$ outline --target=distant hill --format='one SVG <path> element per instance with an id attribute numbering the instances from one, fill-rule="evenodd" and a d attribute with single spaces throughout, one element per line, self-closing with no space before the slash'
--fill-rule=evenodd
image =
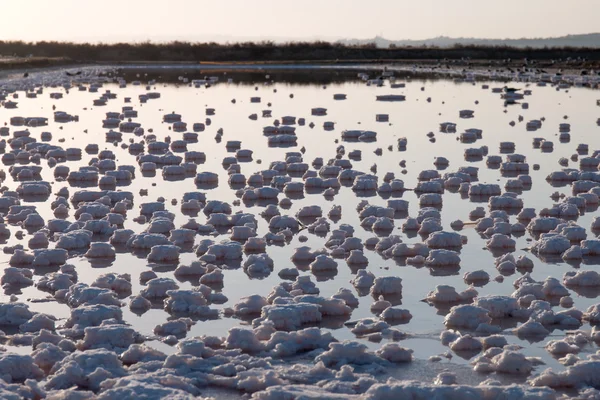
<path id="1" fill-rule="evenodd" d="M 551 38 L 533 38 L 511 39 L 490 39 L 468 38 L 454 38 L 442 36 L 429 39 L 419 40 L 391 40 L 378 36 L 372 39 L 342 39 L 337 42 L 349 45 L 362 45 L 374 43 L 380 48 L 399 47 L 436 47 L 445 48 L 457 45 L 500 46 L 509 46 L 519 48 L 531 47 L 532 48 L 555 47 L 577 47 L 600 48 L 600 33 L 570 35 Z"/>

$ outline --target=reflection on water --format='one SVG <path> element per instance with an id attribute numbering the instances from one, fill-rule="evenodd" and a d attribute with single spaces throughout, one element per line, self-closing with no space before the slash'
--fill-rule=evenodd
<path id="1" fill-rule="evenodd" d="M 481 88 L 481 84 L 461 83 L 440 79 L 420 80 L 409 75 L 397 78 L 407 84 L 398 88 L 368 86 L 356 77 L 356 71 L 210 71 L 198 70 L 122 70 L 128 81 L 158 79 L 150 89 L 161 96 L 140 104 L 139 96 L 148 92 L 144 85 L 121 88 L 112 83 L 103 87 L 118 95 L 105 106 L 92 106 L 98 94 L 73 89 L 59 101 L 44 95 L 34 99 L 20 99 L 17 109 L 0 108 L 0 123 L 16 116 L 40 116 L 49 118 L 48 126 L 28 128 L 38 141 L 42 132 L 51 131 L 54 142 L 65 147 L 85 148 L 92 143 L 115 152 L 117 165 L 135 165 L 135 180 L 119 183 L 117 188 L 135 193 L 135 203 L 123 227 L 140 233 L 146 226 L 134 221 L 140 204 L 164 197 L 167 210 L 175 213 L 175 226 L 182 226 L 193 216 L 201 224 L 207 220 L 204 213 L 182 213 L 179 206 L 184 193 L 197 190 L 205 192 L 208 199 L 227 201 L 236 210 L 257 214 L 259 237 L 268 233 L 268 223 L 258 216 L 271 201 L 239 201 L 234 184 L 231 188 L 223 158 L 234 156 L 236 151 L 224 145 L 229 140 L 241 140 L 241 148 L 253 150 L 252 158 L 238 165 L 246 177 L 270 167 L 272 161 L 286 161 L 286 152 L 303 150 L 302 160 L 310 166 L 315 158 L 335 159 L 341 144 L 347 154 L 360 149 L 349 161 L 353 169 L 369 173 L 375 165 L 380 179 L 390 171 L 410 189 L 417 188 L 419 171 L 428 170 L 455 172 L 461 167 L 478 167 L 477 182 L 504 184 L 516 175 L 498 170 L 499 165 L 486 165 L 485 157 L 465 157 L 465 148 L 487 146 L 490 155 L 506 155 L 499 142 L 515 142 L 515 153 L 526 155 L 529 164 L 540 166 L 529 171 L 533 184 L 519 191 L 526 207 L 539 209 L 553 205 L 552 193 L 571 194 L 567 183 L 546 182 L 547 173 L 560 169 L 559 158 L 570 159 L 581 142 L 600 149 L 595 102 L 598 93 L 587 89 L 557 90 L 553 87 L 530 87 L 532 95 L 527 97 L 528 109 L 504 103 L 499 94 Z M 421 301 L 437 284 L 452 285 L 460 292 L 467 287 L 462 277 L 465 272 L 483 269 L 493 278 L 499 275 L 494 265 L 494 253 L 485 249 L 485 239 L 469 224 L 461 232 L 469 242 L 461 249 L 461 267 L 433 268 L 408 266 L 405 259 L 385 258 L 371 250 L 365 250 L 369 271 L 378 276 L 396 275 L 403 278 L 403 297 L 389 300 L 411 311 L 413 319 L 400 328 L 411 336 L 403 345 L 415 349 L 415 357 L 423 359 L 447 350 L 437 341 L 447 309 L 434 307 Z M 198 165 L 197 172 L 217 172 L 220 184 L 194 184 L 193 175 L 163 177 L 162 172 L 140 172 L 134 153 L 122 148 L 120 144 L 141 140 L 132 134 L 123 133 L 123 142 L 106 141 L 102 121 L 108 111 L 120 111 L 127 96 L 139 116 L 132 119 L 160 140 L 168 136 L 175 141 L 183 136 L 163 121 L 163 115 L 174 110 L 190 128 L 195 123 L 206 123 L 205 131 L 198 132 L 198 142 L 187 143 L 187 150 L 205 152 L 206 160 Z M 355 192 L 345 183 L 333 194 L 308 189 L 302 194 L 290 195 L 291 206 L 281 214 L 294 215 L 304 205 L 320 205 L 325 213 L 335 204 L 342 207 L 342 219 L 330 222 L 332 230 L 344 223 L 355 227 L 355 236 L 362 239 L 397 234 L 409 245 L 423 240 L 416 232 L 401 232 L 400 227 L 408 216 L 416 216 L 419 209 L 418 194 L 411 190 L 400 193 Z M 215 308 L 232 307 L 240 297 L 267 293 L 280 281 L 279 270 L 294 266 L 290 258 L 295 247 L 323 248 L 327 238 L 305 232 L 305 243 L 296 234 L 289 243 L 268 246 L 267 252 L 274 261 L 274 271 L 268 276 L 252 280 L 237 263 L 224 267 L 224 286 L 220 289 L 230 301 Z M 73 252 L 68 262 L 76 266 L 79 281 L 89 284 L 106 272 L 130 273 L 135 295 L 144 287 L 138 280 L 140 273 L 151 268 L 160 277 L 172 277 L 176 265 L 151 265 L 146 262 L 147 251 L 131 253 L 118 247 L 116 259 L 89 260 Z M 372 204 L 386 206 L 388 197 L 409 200 L 409 212 L 396 214 L 393 231 L 371 232 L 361 228 L 356 206 L 363 199 Z M 479 205 L 487 209 L 488 196 L 468 196 L 456 189 L 443 192 L 443 206 L 439 206 L 444 230 L 451 231 L 450 222 L 459 219 L 469 221 L 469 212 Z M 262 129 L 285 116 L 307 119 L 304 125 L 296 124 L 297 146 L 271 147 Z M 48 295 L 30 286 L 0 296 L 4 303 L 12 293 L 34 310 L 50 313 L 64 320 L 69 315 L 68 306 L 52 302 L 33 302 Z M 570 265 L 559 259 L 535 259 L 532 277 L 540 281 L 551 275 L 558 278 L 573 268 L 596 269 L 600 259 L 586 259 L 579 265 Z M 348 284 L 357 271 L 338 258 L 338 271 L 312 277 L 323 296 L 329 297 Z M 124 307 L 124 319 L 142 333 L 150 335 L 156 325 L 172 318 L 158 303 L 141 316 Z M 217 320 L 198 321 L 187 335 L 224 335 L 229 328 L 250 322 L 222 317 Z M 511 336 L 510 341 L 525 347 L 526 356 L 539 356 L 556 369 L 562 368 L 543 348 L 544 343 Z M 511 283 L 525 271 L 476 287 L 481 295 L 495 294 L 510 295 L 514 289 Z M 54 172 L 43 164 L 41 178 L 52 183 L 53 194 L 65 186 L 72 193 L 89 185 L 54 178 Z M 572 288 L 575 305 L 580 311 L 597 302 L 598 290 Z M 327 319 L 319 326 L 332 330 L 338 340 L 355 338 L 343 320 Z M 48 197 L 25 197 L 22 204 L 35 206 L 45 220 L 54 219 Z M 342 141 L 341 131 L 361 129 L 377 132 L 377 141 Z M 369 308 L 374 298 L 359 290 L 360 304 L 352 313 L 351 321 L 373 316 Z M 98 152 L 91 151 L 78 158 L 57 161 L 73 170 L 88 165 Z M 531 234 L 516 235 L 516 256 L 529 253 Z M 79 122 L 59 123 L 52 120 L 53 107 L 79 117 Z M 462 143 L 458 135 L 469 128 L 482 129 L 482 137 L 473 143 Z M 571 125 L 571 141 L 559 141 L 559 126 L 566 114 Z M 219 83 L 195 87 L 180 80 L 183 75 L 190 81 L 218 75 Z M 554 141 L 553 150 L 537 149 L 531 144 L 536 137 Z M 376 102 L 376 95 L 397 94 L 407 97 L 401 102 Z M 196 257 L 191 246 L 183 249 L 179 263 L 189 265 Z M 591 208 L 576 221 L 588 229 L 596 210 Z M 457 133 L 439 133 L 440 122 L 455 121 Z M 541 128 L 529 133 L 524 121 L 546 118 Z M 19 240 L 14 235 L 21 227 L 14 225 L 8 245 L 26 244 L 29 237 Z M 179 287 L 188 288 L 198 284 L 196 279 L 179 278 Z M 34 281 L 57 268 L 35 268 Z M 459 119 L 459 110 L 475 109 L 474 118 Z M 16 190 L 19 183 L 10 177 L 2 184 L 9 190 Z M 498 321 L 503 329 L 513 328 L 523 321 Z M 441 155 L 449 160 L 449 166 L 435 166 L 433 162 Z M 312 108 L 327 108 L 326 115 L 311 115 Z M 389 122 L 377 122 L 376 114 L 389 114 Z M 150 342 L 166 352 L 173 350 L 160 342 Z M 397 147 L 399 138 L 407 138 L 407 147 Z M 310 269 L 298 266 L 301 275 L 311 275 Z M 511 223 L 517 222 L 514 211 L 507 210 Z M 337 93 L 347 94 L 346 100 L 333 100 Z M 230 237 L 223 230 L 213 241 Z M 207 115 L 206 108 L 215 108 L 215 115 Z M 364 341 L 373 350 L 381 345 Z M 466 362 L 473 354 L 465 354 L 460 362 Z M 293 175 L 292 181 L 302 181 L 301 175 Z M 260 117 L 266 109 L 272 117 Z M 197 235 L 196 244 L 207 237 Z M 10 255 L 0 255 L 6 264 Z M 260 95 L 260 102 L 249 101 Z M 51 91 L 66 92 L 62 87 Z M 333 129 L 324 122 L 334 122 Z M 502 85 L 488 82 L 491 87 Z"/>

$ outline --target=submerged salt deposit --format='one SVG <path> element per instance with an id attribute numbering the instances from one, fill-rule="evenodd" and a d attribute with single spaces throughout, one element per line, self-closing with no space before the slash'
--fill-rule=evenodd
<path id="1" fill-rule="evenodd" d="M 105 399 L 144 393 L 150 398 L 198 396 L 212 390 L 216 396 L 250 394 L 255 398 L 379 398 L 469 396 L 492 399 L 507 391 L 515 398 L 554 398 L 556 389 L 596 386 L 600 277 L 594 269 L 600 255 L 598 208 L 600 152 L 593 76 L 476 73 L 450 81 L 420 81 L 411 74 L 389 71 L 346 72 L 349 80 L 322 85 L 288 85 L 284 74 L 254 77 L 251 85 L 233 71 L 201 73 L 183 68 L 174 81 L 140 70 L 85 69 L 73 79 L 60 70 L 0 81 L 0 95 L 6 98 L 0 107 L 2 176 L 0 233 L 4 260 L 0 313 L 3 347 L 0 357 L 0 393 L 26 398 L 98 395 Z M 452 370 L 474 369 L 470 374 L 438 371 L 427 382 L 387 381 L 400 365 L 423 362 Z M 508 95 L 494 78 L 511 78 L 524 95 Z M 524 98 L 528 107 L 515 107 Z"/>

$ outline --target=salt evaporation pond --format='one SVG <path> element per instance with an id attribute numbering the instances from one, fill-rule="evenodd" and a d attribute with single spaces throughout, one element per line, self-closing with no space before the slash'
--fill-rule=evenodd
<path id="1" fill-rule="evenodd" d="M 516 397 L 552 398 L 598 387 L 597 332 L 600 241 L 596 241 L 600 149 L 597 81 L 555 76 L 530 76 L 517 82 L 495 81 L 481 72 L 477 79 L 442 79 L 402 72 L 383 74 L 377 70 L 254 71 L 138 68 L 89 70 L 72 80 L 59 70 L 0 82 L 3 159 L 3 275 L 0 315 L 4 335 L 0 369 L 2 395 L 35 398 L 35 390 L 66 399 L 74 388 L 107 397 L 145 393 L 151 398 L 186 394 L 234 398 L 247 392 L 258 398 L 394 398 L 411 393 L 425 396 L 444 395 L 445 385 L 457 383 L 455 395 L 474 389 L 477 396 L 495 396 L 511 384 Z M 506 85 L 519 89 L 522 97 L 502 89 Z"/>

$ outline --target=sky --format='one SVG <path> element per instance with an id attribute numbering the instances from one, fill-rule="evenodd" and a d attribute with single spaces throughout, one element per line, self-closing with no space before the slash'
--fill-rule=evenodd
<path id="1" fill-rule="evenodd" d="M 355 38 L 360 39 L 382 36 L 388 39 L 425 39 L 439 36 L 490 38 L 553 37 L 571 34 L 599 32 L 600 0 L 380 0 L 144 0 L 0 0 L 0 40 L 22 40 L 29 41 L 52 40 L 84 42 L 146 41 L 187 40 L 191 41 L 300 40 Z"/>

